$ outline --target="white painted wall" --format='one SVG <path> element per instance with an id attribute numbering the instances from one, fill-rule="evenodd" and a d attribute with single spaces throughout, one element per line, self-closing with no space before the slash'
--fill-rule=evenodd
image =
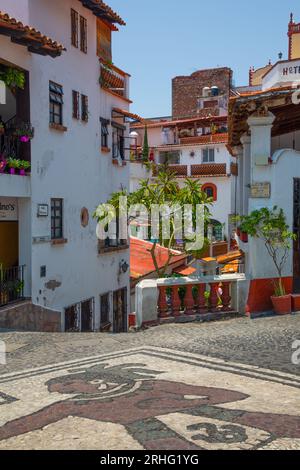
<path id="1" fill-rule="evenodd" d="M 44 33 L 64 44 L 67 50 L 60 58 L 53 59 L 28 53 L 27 48 L 12 44 L 8 38 L 0 36 L 0 56 L 30 71 L 31 113 L 31 121 L 35 129 L 35 136 L 32 141 L 31 208 L 31 223 L 32 237 L 50 236 L 50 218 L 37 218 L 37 207 L 39 203 L 50 205 L 50 199 L 56 197 L 64 199 L 64 236 L 69 242 L 65 245 L 53 247 L 50 243 L 31 244 L 32 279 L 32 298 L 35 303 L 62 311 L 65 307 L 90 298 L 95 297 L 96 327 L 99 327 L 99 295 L 128 286 L 128 306 L 129 304 L 129 273 L 119 276 L 119 262 L 123 259 L 129 263 L 129 250 L 114 254 L 98 255 L 97 251 L 96 224 L 91 215 L 99 203 L 106 202 L 112 192 L 124 187 L 129 187 L 129 166 L 119 167 L 112 165 L 112 158 L 110 154 L 100 154 L 101 138 L 99 117 L 111 118 L 111 107 L 128 108 L 128 104 L 121 99 L 104 93 L 98 82 L 100 70 L 98 57 L 96 55 L 96 17 L 77 0 L 29 0 L 29 14 L 27 23 L 34 25 Z M 64 133 L 49 129 L 49 79 L 62 85 L 64 90 L 64 125 L 68 127 L 68 132 Z M 71 46 L 70 15 L 71 6 L 88 19 L 88 55 Z M 72 89 L 89 96 L 89 123 L 72 120 Z M 12 13 L 13 7 L 22 4 L 25 12 L 27 2 L 18 0 L 9 2 L 0 0 L 0 9 Z M 87 228 L 82 228 L 80 222 L 80 212 L 83 207 L 87 207 L 90 214 L 90 221 Z M 52 291 L 47 289 L 44 284 L 50 280 L 57 280 L 62 286 Z M 40 268 L 43 264 L 47 266 L 47 279 L 40 279 Z"/>

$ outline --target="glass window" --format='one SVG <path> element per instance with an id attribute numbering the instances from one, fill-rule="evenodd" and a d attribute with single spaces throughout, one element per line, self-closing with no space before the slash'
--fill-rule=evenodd
<path id="1" fill-rule="evenodd" d="M 202 154 L 203 163 L 214 163 L 215 161 L 215 149 L 213 148 L 206 148 L 208 149 L 203 149 Z"/>
<path id="2" fill-rule="evenodd" d="M 51 239 L 53 240 L 62 239 L 63 237 L 63 199 L 51 199 Z"/>
<path id="3" fill-rule="evenodd" d="M 50 123 L 62 125 L 63 123 L 63 87 L 54 83 L 50 81 L 49 84 L 49 93 L 50 115 Z"/>

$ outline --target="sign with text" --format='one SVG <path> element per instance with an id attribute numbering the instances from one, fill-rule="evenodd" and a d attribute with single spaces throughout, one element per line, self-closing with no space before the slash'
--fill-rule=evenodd
<path id="1" fill-rule="evenodd" d="M 251 198 L 270 198 L 271 196 L 271 184 L 267 182 L 265 182 L 260 183 L 255 183 L 251 185 Z"/>
<path id="2" fill-rule="evenodd" d="M 17 221 L 18 219 L 18 204 L 17 199 L 13 198 L 8 198 L 2 197 L 4 198 L 0 198 L 0 221 Z"/>

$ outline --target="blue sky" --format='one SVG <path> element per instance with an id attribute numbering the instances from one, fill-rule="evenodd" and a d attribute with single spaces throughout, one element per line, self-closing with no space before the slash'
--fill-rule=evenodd
<path id="1" fill-rule="evenodd" d="M 125 19 L 127 26 L 120 28 L 120 32 L 114 33 L 113 44 L 113 60 L 115 64 L 132 75 L 131 86 L 131 97 L 134 101 L 131 110 L 145 117 L 167 115 L 171 114 L 171 79 L 177 75 L 188 75 L 199 69 L 220 66 L 228 66 L 232 68 L 236 85 L 247 85 L 249 68 L 252 64 L 256 67 L 266 65 L 270 58 L 274 64 L 280 51 L 287 58 L 288 41 L 287 32 L 290 12 L 294 12 L 296 21 L 300 23 L 300 0 L 253 0 L 246 2 L 239 0 L 216 0 L 212 2 L 201 0 L 108 0 L 106 2 Z"/>

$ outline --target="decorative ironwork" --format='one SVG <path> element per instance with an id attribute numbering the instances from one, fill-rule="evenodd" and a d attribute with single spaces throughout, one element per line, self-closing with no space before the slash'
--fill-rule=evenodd
<path id="1" fill-rule="evenodd" d="M 16 302 L 20 300 L 24 299 L 24 274 L 25 266 L 19 266 L 3 269 L 0 264 L 0 307 Z"/>
<path id="2" fill-rule="evenodd" d="M 29 122 L 25 122 L 21 121 L 15 117 L 7 121 L 4 125 L 4 133 L 0 135 L 0 160 L 4 160 L 8 158 L 11 158 L 24 160 L 28 160 L 28 156 L 27 147 L 30 140 L 34 134 L 34 130 L 32 126 Z"/>

